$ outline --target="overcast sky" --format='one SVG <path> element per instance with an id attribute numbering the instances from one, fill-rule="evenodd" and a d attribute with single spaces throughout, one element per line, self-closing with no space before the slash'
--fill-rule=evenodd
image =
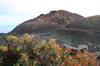
<path id="1" fill-rule="evenodd" d="M 52 10 L 59 10 L 61 9 L 66 10 L 70 12 L 77 13 L 86 17 L 86 16 L 99 15 L 100 15 L 100 0 L 0 0 L 0 33 L 3 32 L 8 32 L 14 28 L 14 27 L 23 22 L 29 19 L 35 18 L 37 16 L 43 13 L 43 14 L 47 13 Z"/>

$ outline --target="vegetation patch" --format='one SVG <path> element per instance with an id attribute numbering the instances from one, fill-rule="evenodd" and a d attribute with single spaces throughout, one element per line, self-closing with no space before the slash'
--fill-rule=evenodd
<path id="1" fill-rule="evenodd" d="M 79 50 L 75 53 L 77 54 L 71 54 L 72 50 L 71 48 L 66 48 L 63 46 L 59 46 L 61 45 L 56 44 L 56 39 L 51 39 L 48 41 L 42 40 L 40 41 L 36 40 L 34 36 L 31 36 L 26 33 L 27 34 L 22 35 L 24 36 L 19 37 L 15 36 L 11 36 L 11 35 L 6 38 L 6 40 L 9 42 L 4 43 L 6 44 L 0 45 L 0 66 L 98 66 L 98 62 L 96 61 L 95 56 L 94 58 L 95 53 L 90 53 L 84 50 L 82 51 Z"/>

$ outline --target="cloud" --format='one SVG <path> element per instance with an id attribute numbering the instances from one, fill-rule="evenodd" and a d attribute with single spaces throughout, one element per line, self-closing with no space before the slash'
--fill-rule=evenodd
<path id="1" fill-rule="evenodd" d="M 21 6 L 24 4 L 17 3 L 21 1 L 17 0 L 19 1 L 15 0 L 0 0 L 0 15 L 13 15 L 11 16 L 16 15 L 25 15 L 23 16 L 31 15 L 29 13 L 31 12 L 28 12 L 28 10 L 23 8 L 26 6 Z M 29 11 L 30 11 L 31 10 L 29 10 Z"/>
<path id="2" fill-rule="evenodd" d="M 13 25 L 17 25 L 27 20 L 32 18 L 32 16 L 0 16 L 0 26 L 4 26 Z"/>
<path id="3" fill-rule="evenodd" d="M 0 26 L 5 26 L 4 25 L 6 26 L 11 25 L 15 25 L 15 26 L 29 19 L 32 19 L 43 13 L 43 14 L 47 13 L 52 10 L 57 10 L 62 9 L 75 13 L 77 13 L 84 16 L 90 16 L 100 14 L 100 11 L 99 6 L 100 6 L 99 2 L 100 4 L 99 0 L 0 0 Z M 1 31 L 1 27 L 0 28 Z"/>
<path id="4" fill-rule="evenodd" d="M 1 8 L 0 10 L 6 14 L 6 13 L 10 13 L 11 14 L 12 12 L 12 15 L 26 15 L 24 16 L 30 15 L 34 15 L 34 13 L 38 15 L 42 13 L 47 13 L 52 10 L 57 10 L 62 9 L 77 13 L 82 14 L 84 16 L 94 15 L 99 13 L 100 12 L 99 5 L 100 7 L 99 3 L 99 0 L 0 0 L 1 1 L 0 4 L 2 4 L 4 8 L 7 8 L 2 10 Z M 6 10 L 7 12 L 4 11 Z"/>

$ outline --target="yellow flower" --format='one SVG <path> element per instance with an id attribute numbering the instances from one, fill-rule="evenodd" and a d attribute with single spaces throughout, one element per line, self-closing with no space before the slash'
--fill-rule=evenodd
<path id="1" fill-rule="evenodd" d="M 30 36 L 26 33 L 22 36 L 24 37 L 28 37 Z"/>
<path id="2" fill-rule="evenodd" d="M 8 41 L 12 41 L 16 39 L 18 37 L 14 36 L 8 36 L 7 39 Z"/>
<path id="3" fill-rule="evenodd" d="M 24 53 L 21 53 L 21 57 L 24 61 L 28 61 L 28 55 Z"/>
<path id="4" fill-rule="evenodd" d="M 46 42 L 47 41 L 43 40 L 39 42 L 42 44 L 45 44 Z"/>
<path id="5" fill-rule="evenodd" d="M 26 32 L 23 36 L 24 40 L 28 41 L 26 42 L 30 42 L 34 39 L 28 34 Z"/>
<path id="6" fill-rule="evenodd" d="M 57 39 L 53 38 L 49 40 L 49 43 L 55 43 L 57 41 L 55 40 Z"/>
<path id="7" fill-rule="evenodd" d="M 1 50 L 4 52 L 8 51 L 8 47 L 7 46 L 3 46 L 2 45 Z"/>

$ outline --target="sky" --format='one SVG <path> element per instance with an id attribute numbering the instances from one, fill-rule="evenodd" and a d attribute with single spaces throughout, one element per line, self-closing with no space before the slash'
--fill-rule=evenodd
<path id="1" fill-rule="evenodd" d="M 32 19 L 36 17 L 41 14 L 45 14 L 48 13 L 53 10 L 62 10 L 60 9 L 65 10 L 73 13 L 77 13 L 83 16 L 88 17 L 86 16 L 100 15 L 100 0 L 0 0 L 0 33 L 6 33 L 11 31 L 12 30 L 18 25 L 27 20 Z"/>

